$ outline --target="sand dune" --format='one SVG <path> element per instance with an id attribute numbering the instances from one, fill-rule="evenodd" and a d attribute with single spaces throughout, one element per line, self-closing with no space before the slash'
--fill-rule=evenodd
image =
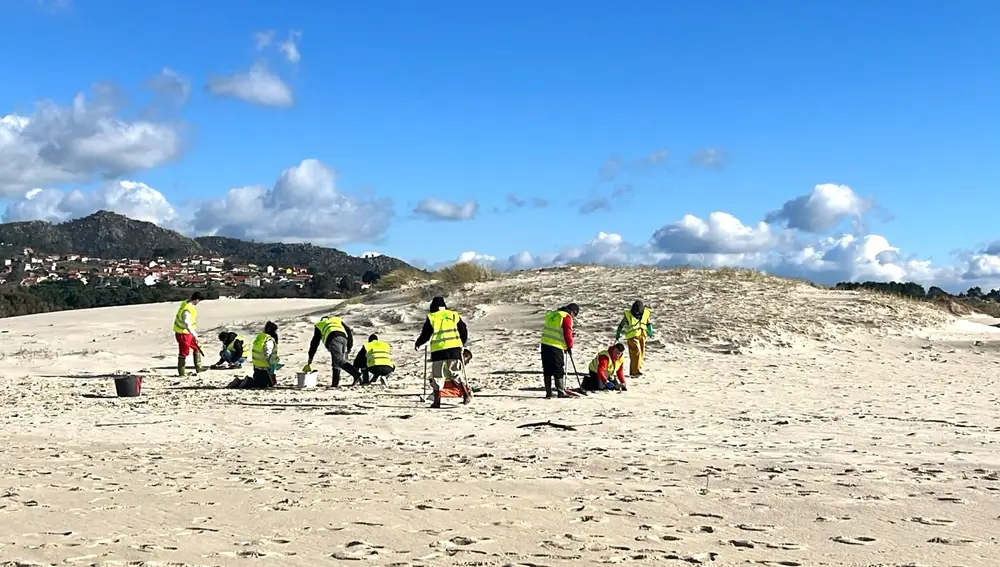
<path id="1" fill-rule="evenodd" d="M 1000 510 L 1000 428 L 996 423 L 999 330 L 913 302 L 874 295 L 820 290 L 804 284 L 735 271 L 574 268 L 528 272 L 473 286 L 448 298 L 468 319 L 475 357 L 468 378 L 483 389 L 472 404 L 431 411 L 419 403 L 424 359 L 412 346 L 427 306 L 404 293 L 380 295 L 362 303 L 284 300 L 238 300 L 203 302 L 199 323 L 207 339 L 222 325 L 252 334 L 267 318 L 279 321 L 283 356 L 290 369 L 304 364 L 313 322 L 329 309 L 341 313 L 362 337 L 375 330 L 395 345 L 398 373 L 388 389 L 236 391 L 221 389 L 237 372 L 215 371 L 183 379 L 172 376 L 175 349 L 169 326 L 176 305 L 156 305 L 50 314 L 0 320 L 0 402 L 0 565 L 315 565 L 319 564 L 450 565 L 996 565 L 1000 560 L 995 534 Z M 650 305 L 658 331 L 648 358 L 646 376 L 630 383 L 630 391 L 562 401 L 541 398 L 537 343 L 542 312 L 573 300 L 582 305 L 575 362 L 580 366 L 609 341 L 622 311 L 638 296 Z M 116 399 L 107 372 L 138 371 L 147 376 L 141 398 Z M 548 420 L 577 427 L 574 431 L 520 425 Z"/>

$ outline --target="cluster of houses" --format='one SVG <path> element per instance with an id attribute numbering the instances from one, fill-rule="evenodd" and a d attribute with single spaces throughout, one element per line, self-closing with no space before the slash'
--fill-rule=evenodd
<path id="1" fill-rule="evenodd" d="M 5 258 L 0 269 L 0 284 L 16 283 L 22 286 L 31 286 L 42 282 L 76 280 L 85 284 L 120 285 L 125 282 L 131 285 L 152 286 L 162 282 L 178 287 L 203 287 L 210 285 L 217 287 L 257 287 L 270 284 L 301 287 L 312 279 L 306 266 L 260 266 L 253 264 L 235 264 L 222 257 L 194 256 L 177 260 L 169 260 L 162 257 L 146 261 L 135 259 L 103 259 L 72 254 L 66 255 L 36 254 L 32 248 L 23 248 Z"/>

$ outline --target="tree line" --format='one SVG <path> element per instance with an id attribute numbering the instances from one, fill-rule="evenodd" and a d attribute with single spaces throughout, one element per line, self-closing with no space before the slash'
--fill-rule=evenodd
<path id="1" fill-rule="evenodd" d="M 361 277 L 347 276 L 338 277 L 328 273 L 319 273 L 300 288 L 296 286 L 266 285 L 259 287 L 225 288 L 221 290 L 210 285 L 202 288 L 175 287 L 163 282 L 150 286 L 137 283 L 128 278 L 110 282 L 85 284 L 77 280 L 43 282 L 25 287 L 14 285 L 0 286 L 0 318 L 66 310 L 180 301 L 189 297 L 196 289 L 202 292 L 207 299 L 217 299 L 221 293 L 246 298 L 347 298 L 363 292 L 363 284 L 377 283 L 381 275 L 370 270 Z"/>
<path id="2" fill-rule="evenodd" d="M 856 290 L 860 289 L 885 293 L 923 300 L 931 300 L 943 298 L 1000 302 L 1000 289 L 994 289 L 984 293 L 980 286 L 970 287 L 967 291 L 952 295 L 936 285 L 926 289 L 921 285 L 913 282 L 881 282 L 868 281 L 864 282 L 840 282 L 835 285 L 833 289 L 842 290 Z"/>

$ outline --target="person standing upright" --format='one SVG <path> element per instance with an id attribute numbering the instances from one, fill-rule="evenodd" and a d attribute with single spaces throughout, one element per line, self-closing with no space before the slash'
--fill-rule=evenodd
<path id="1" fill-rule="evenodd" d="M 616 341 L 624 334 L 629 351 L 630 377 L 634 378 L 642 375 L 642 370 L 645 354 L 647 338 L 652 338 L 654 330 L 650 320 L 650 310 L 645 307 L 642 300 L 635 300 L 630 309 L 626 311 L 616 330 Z"/>
<path id="2" fill-rule="evenodd" d="M 546 398 L 553 398 L 553 381 L 557 397 L 562 398 L 575 397 L 565 388 L 565 360 L 566 354 L 572 355 L 573 341 L 573 319 L 579 315 L 580 309 L 576 303 L 571 303 L 561 308 L 546 313 L 541 339 L 541 356 Z"/>
<path id="3" fill-rule="evenodd" d="M 458 313 L 447 308 L 444 298 L 437 296 L 432 299 L 421 333 L 415 341 L 415 349 L 418 350 L 429 341 L 430 358 L 432 367 L 431 383 L 434 399 L 430 407 L 436 409 L 441 407 L 441 387 L 449 380 L 458 386 L 462 393 L 463 404 L 471 403 L 472 391 L 462 378 L 464 367 L 463 351 L 468 339 L 468 328 Z"/>
<path id="4" fill-rule="evenodd" d="M 193 352 L 196 373 L 203 372 L 201 350 L 198 339 L 197 330 L 197 306 L 203 298 L 202 294 L 196 290 L 188 300 L 182 301 L 176 313 L 173 325 L 173 329 L 178 346 L 177 372 L 179 376 L 186 376 L 186 359 Z"/>

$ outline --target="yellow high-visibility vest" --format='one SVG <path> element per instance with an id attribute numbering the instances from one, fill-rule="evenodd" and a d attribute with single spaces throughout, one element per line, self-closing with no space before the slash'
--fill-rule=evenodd
<path id="1" fill-rule="evenodd" d="M 182 301 L 176 314 L 173 326 L 173 332 L 180 334 L 191 334 L 184 325 L 183 316 L 184 312 L 188 312 L 192 315 L 190 320 L 191 328 L 196 330 L 197 310 L 194 305 L 190 304 L 188 300 Z"/>
<path id="2" fill-rule="evenodd" d="M 390 355 L 391 351 L 391 345 L 382 341 L 376 340 L 366 343 L 364 347 L 366 351 L 366 363 L 367 367 L 382 366 L 386 366 L 395 367 Z"/>
<path id="3" fill-rule="evenodd" d="M 427 314 L 433 328 L 433 332 L 430 341 L 430 353 L 453 348 L 462 348 L 463 344 L 458 329 L 458 323 L 460 320 L 460 315 L 456 312 L 444 309 L 441 309 L 436 312 Z"/>
<path id="4" fill-rule="evenodd" d="M 278 344 L 269 334 L 261 332 L 256 337 L 252 347 L 252 364 L 254 368 L 261 369 L 270 369 L 270 359 L 265 353 L 264 347 L 267 341 L 273 341 L 274 343 L 272 356 L 276 359 L 278 358 Z"/>
<path id="5" fill-rule="evenodd" d="M 235 352 L 235 345 L 237 341 L 242 342 L 242 356 L 245 357 L 247 356 L 247 347 L 248 343 L 244 337 L 240 335 L 236 335 L 238 336 L 230 343 L 226 346 L 226 350 L 230 352 Z"/>
<path id="6" fill-rule="evenodd" d="M 645 307 L 641 319 L 636 319 L 629 309 L 625 313 L 625 318 L 626 324 L 623 329 L 624 335 L 626 339 L 632 338 L 641 334 L 645 334 L 647 325 L 650 317 L 650 310 Z"/>
<path id="7" fill-rule="evenodd" d="M 341 319 L 337 317 L 330 316 L 319 319 L 321 320 L 316 323 L 316 328 L 320 330 L 321 334 L 322 343 L 325 344 L 330 333 L 337 331 L 342 332 L 346 337 L 346 330 Z"/>
<path id="8" fill-rule="evenodd" d="M 609 360 L 606 375 L 609 378 L 617 374 L 618 370 L 623 366 L 624 360 L 624 356 L 621 356 L 617 359 L 613 359 L 610 355 L 609 350 L 606 349 L 599 352 L 593 359 L 590 364 L 589 369 L 592 372 L 597 373 L 599 366 L 599 359 L 601 355 L 606 356 Z"/>
<path id="9" fill-rule="evenodd" d="M 546 314 L 540 344 L 552 346 L 564 351 L 568 348 L 563 331 L 562 325 L 566 317 L 569 317 L 569 313 L 559 310 L 551 311 Z"/>

